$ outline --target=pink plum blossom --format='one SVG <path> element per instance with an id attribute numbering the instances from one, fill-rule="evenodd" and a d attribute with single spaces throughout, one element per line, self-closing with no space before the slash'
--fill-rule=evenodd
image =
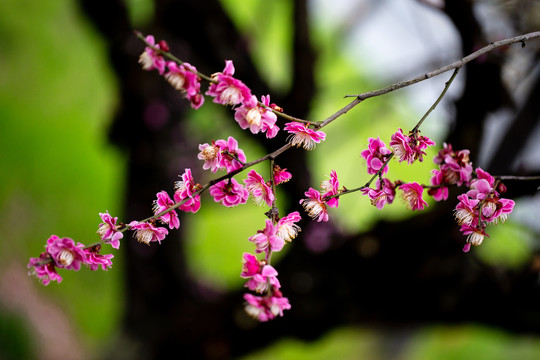
<path id="1" fill-rule="evenodd" d="M 204 97 L 200 92 L 200 82 L 201 80 L 197 74 L 197 69 L 193 66 L 185 62 L 180 65 L 172 61 L 166 63 L 169 70 L 165 75 L 165 79 L 176 89 L 184 93 L 186 97 L 191 103 L 192 108 L 197 109 L 203 105 L 204 101 Z"/>
<path id="2" fill-rule="evenodd" d="M 222 139 L 216 141 L 215 144 L 220 150 L 222 155 L 219 165 L 220 168 L 225 168 L 227 172 L 231 172 L 240 168 L 241 168 L 246 161 L 246 157 L 243 150 L 239 149 L 237 140 L 230 135 L 226 141 Z"/>
<path id="3" fill-rule="evenodd" d="M 221 148 L 214 143 L 213 141 L 211 145 L 207 143 L 198 145 L 200 152 L 198 155 L 198 159 L 206 161 L 203 165 L 203 169 L 206 170 L 210 169 L 214 173 L 218 171 L 221 168 L 222 164 L 223 157 L 221 152 Z"/>
<path id="4" fill-rule="evenodd" d="M 368 149 L 362 151 L 361 156 L 366 160 L 367 166 L 367 170 L 368 174 L 376 174 L 380 170 L 387 158 L 392 152 L 387 148 L 383 141 L 382 142 L 378 136 L 377 139 L 371 138 L 368 139 Z M 388 172 L 388 165 L 386 165 L 381 173 L 383 175 Z"/>
<path id="5" fill-rule="evenodd" d="M 485 237 L 488 236 L 483 229 L 480 229 L 476 227 L 465 224 L 463 224 L 460 229 L 460 230 L 464 235 L 468 235 L 466 241 L 466 243 L 472 245 L 477 246 L 481 245 Z"/>
<path id="6" fill-rule="evenodd" d="M 286 126 L 283 128 L 288 131 L 291 135 L 289 137 L 289 143 L 293 146 L 299 147 L 301 146 L 307 150 L 313 150 L 316 146 L 316 144 L 321 142 L 325 140 L 326 135 L 324 132 L 311 129 L 305 124 L 297 122 L 291 122 L 284 125 Z"/>
<path id="7" fill-rule="evenodd" d="M 156 215 L 171 208 L 175 203 L 171 199 L 166 191 L 162 191 L 156 194 L 157 200 L 154 201 L 154 208 L 153 206 L 154 214 Z M 159 217 L 159 220 L 166 224 L 168 224 L 170 229 L 174 228 L 178 229 L 180 225 L 180 221 L 179 220 L 178 215 L 175 210 L 171 210 Z"/>
<path id="8" fill-rule="evenodd" d="M 318 222 L 324 221 L 328 221 L 329 218 L 326 205 L 324 201 L 320 192 L 312 188 L 310 188 L 303 194 L 308 198 L 304 199 L 300 199 L 300 203 L 304 208 L 310 217 Z"/>
<path id="9" fill-rule="evenodd" d="M 287 182 L 292 178 L 292 174 L 289 172 L 285 170 L 287 170 L 286 168 L 282 169 L 278 165 L 274 165 L 273 174 L 274 172 L 273 178 L 274 176 L 274 184 L 277 185 Z"/>
<path id="10" fill-rule="evenodd" d="M 240 184 L 233 178 L 229 178 L 231 179 L 221 181 L 214 185 L 210 187 L 209 192 L 214 198 L 215 201 L 227 207 L 230 207 L 246 203 L 249 196 L 249 191 Z"/>
<path id="11" fill-rule="evenodd" d="M 399 162 L 407 161 L 410 165 L 416 160 L 423 161 L 423 157 L 426 153 L 424 151 L 427 147 L 435 144 L 432 140 L 427 137 L 421 136 L 413 133 L 410 137 L 403 134 L 402 129 L 398 129 L 398 131 L 391 136 L 390 146 Z"/>
<path id="12" fill-rule="evenodd" d="M 268 290 L 271 285 L 273 289 L 279 289 L 281 286 L 279 281 L 277 278 L 278 272 L 270 265 L 264 265 L 260 270 L 260 272 L 255 274 L 246 282 L 245 287 L 249 288 L 249 289 L 258 293 L 264 293 Z"/>
<path id="13" fill-rule="evenodd" d="M 261 261 L 258 260 L 256 256 L 249 253 L 243 253 L 243 268 L 242 270 L 241 277 L 245 278 L 249 278 L 260 272 L 261 267 L 264 266 L 265 262 Z"/>
<path id="14" fill-rule="evenodd" d="M 296 223 L 300 221 L 301 217 L 298 211 L 295 211 L 280 219 L 277 224 L 277 235 L 279 236 L 284 240 L 289 242 L 296 237 L 301 230 L 299 226 Z"/>
<path id="15" fill-rule="evenodd" d="M 289 310 L 291 307 L 287 298 L 282 296 L 280 290 L 274 291 L 272 296 L 257 296 L 250 294 L 245 294 L 244 298 L 246 302 L 245 310 L 247 314 L 260 321 L 265 322 L 273 319 L 278 316 L 283 316 L 283 310 Z"/>
<path id="16" fill-rule="evenodd" d="M 472 169 L 472 164 L 469 160 L 469 150 L 465 149 L 457 152 L 453 150 L 451 145 L 444 143 L 443 149 L 434 157 L 433 161 L 440 166 L 440 170 L 442 173 L 442 179 L 440 182 L 441 185 L 451 185 L 456 184 L 460 186 L 463 184 L 467 184 L 471 181 L 473 168 Z"/>
<path id="17" fill-rule="evenodd" d="M 151 223 L 145 222 L 140 223 L 136 221 L 132 221 L 129 225 L 132 230 L 136 230 L 134 236 L 138 241 L 145 244 L 150 245 L 150 242 L 156 242 L 160 243 L 168 234 L 168 229 L 161 227 L 157 227 Z"/>
<path id="18" fill-rule="evenodd" d="M 376 179 L 375 184 L 375 188 L 365 188 L 361 190 L 363 195 L 367 195 L 370 200 L 372 205 L 376 206 L 379 210 L 383 208 L 387 203 L 391 205 L 395 197 L 395 184 L 386 178 L 383 178 L 382 184 L 379 179 Z"/>
<path id="19" fill-rule="evenodd" d="M 52 281 L 56 281 L 59 283 L 62 281 L 62 277 L 57 273 L 54 263 L 51 259 L 51 255 L 44 251 L 38 258 L 30 258 L 30 261 L 27 267 L 32 270 L 28 274 L 34 275 L 38 278 L 43 285 L 46 286 Z"/>
<path id="20" fill-rule="evenodd" d="M 273 252 L 280 251 L 283 247 L 285 242 L 281 237 L 277 235 L 277 226 L 273 225 L 272 221 L 266 218 L 266 226 L 264 230 L 260 230 L 254 235 L 249 238 L 249 241 L 253 242 L 256 246 L 255 253 L 260 253 L 264 252 L 268 254 L 271 250 Z"/>
<path id="21" fill-rule="evenodd" d="M 264 201 L 271 208 L 274 199 L 274 195 L 271 189 L 265 181 L 263 177 L 254 170 L 252 170 L 248 173 L 248 177 L 244 181 L 245 184 L 248 190 L 253 196 L 255 200 L 256 204 L 260 206 Z"/>
<path id="22" fill-rule="evenodd" d="M 112 217 L 106 210 L 106 213 L 98 213 L 103 222 L 99 226 L 97 232 L 102 240 L 106 243 L 110 243 L 113 248 L 119 249 L 120 245 L 120 241 L 123 237 L 123 232 L 117 231 L 119 227 L 117 224 L 118 217 Z"/>
<path id="23" fill-rule="evenodd" d="M 408 207 L 412 210 L 423 210 L 424 206 L 429 205 L 422 199 L 423 187 L 415 182 L 411 182 L 413 183 L 408 183 L 400 185 L 399 187 L 403 192 L 403 198 L 406 202 Z"/>
<path id="24" fill-rule="evenodd" d="M 408 136 L 404 135 L 401 129 L 397 129 L 399 130 L 391 136 L 390 146 L 392 149 L 394 154 L 399 162 L 407 161 L 410 165 L 414 160 L 414 152 L 410 146 L 411 140 Z"/>
<path id="25" fill-rule="evenodd" d="M 232 75 L 234 74 L 235 70 L 234 66 L 231 60 L 226 60 L 226 65 L 222 73 L 217 73 L 212 76 L 212 81 L 206 94 L 213 97 L 213 102 L 218 104 L 235 106 L 243 103 L 251 99 L 251 91 L 242 81 L 235 79 Z"/>
<path id="26" fill-rule="evenodd" d="M 166 63 L 164 59 L 157 51 L 150 47 L 146 47 L 144 52 L 140 55 L 139 59 L 139 63 L 141 64 L 143 69 L 149 71 L 156 68 L 160 75 L 163 75 L 165 68 Z M 155 44 L 155 38 L 151 35 L 146 36 L 146 42 L 158 49 L 166 51 L 168 49 L 163 49 L 163 42 L 160 42 L 160 44 Z"/>
<path id="27" fill-rule="evenodd" d="M 467 196 L 467 194 L 462 194 L 458 196 L 459 203 L 455 206 L 454 215 L 458 224 L 461 225 L 465 224 L 466 225 L 476 226 L 478 223 L 479 209 L 478 211 L 477 207 L 481 200 L 476 199 L 472 199 Z"/>
<path id="28" fill-rule="evenodd" d="M 445 184 L 444 179 L 444 172 L 439 170 L 433 169 L 432 171 L 433 175 L 430 180 L 433 187 L 428 189 L 428 194 L 432 196 L 437 201 L 448 200 L 448 189 L 446 186 L 442 186 Z"/>
<path id="29" fill-rule="evenodd" d="M 240 106 L 235 109 L 235 119 L 243 130 L 248 129 L 254 134 L 261 132 L 266 132 L 266 137 L 269 138 L 275 137 L 279 129 L 275 124 L 277 119 L 276 114 L 264 106 L 259 105 L 256 96 L 251 96 L 251 98 L 247 100 Z M 267 96 L 262 96 L 262 103 L 269 107 L 270 97 L 268 94 Z"/>
<path id="30" fill-rule="evenodd" d="M 114 256 L 111 254 L 107 254 L 103 255 L 99 253 L 101 247 L 99 245 L 93 247 L 84 249 L 85 260 L 84 262 L 92 271 L 96 271 L 100 266 L 103 270 L 107 270 L 113 265 L 111 260 Z"/>
<path id="31" fill-rule="evenodd" d="M 328 197 L 334 196 L 339 194 L 339 183 L 336 171 L 332 169 L 329 179 L 322 182 L 321 184 L 322 194 L 322 198 L 324 199 Z M 326 205 L 330 207 L 338 207 L 339 203 L 339 197 L 335 197 L 330 199 L 326 200 Z"/>
<path id="32" fill-rule="evenodd" d="M 83 249 L 84 245 L 79 243 L 77 245 L 71 238 L 60 238 L 53 234 L 47 241 L 46 250 L 51 256 L 54 261 L 56 267 L 65 269 L 78 271 L 85 259 L 85 255 Z"/>
<path id="33" fill-rule="evenodd" d="M 201 186 L 194 181 L 191 170 L 192 169 L 186 168 L 184 174 L 181 175 L 182 180 L 175 183 L 175 187 L 174 200 L 177 203 L 184 201 L 185 199 L 189 199 L 181 205 L 179 207 L 180 210 L 187 212 L 191 212 L 196 213 L 200 209 L 201 203 L 199 194 L 194 195 L 196 191 L 200 190 Z"/>

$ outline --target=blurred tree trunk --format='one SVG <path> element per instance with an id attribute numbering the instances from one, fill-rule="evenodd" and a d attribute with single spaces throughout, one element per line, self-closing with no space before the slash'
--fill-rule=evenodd
<path id="1" fill-rule="evenodd" d="M 425 322 L 479 321 L 518 331 L 540 331 L 539 290 L 537 272 L 526 268 L 516 273 L 503 273 L 478 263 L 472 255 L 463 256 L 461 249 L 464 239 L 450 215 L 455 203 L 448 201 L 430 212 L 399 222 L 378 224 L 370 233 L 345 236 L 330 224 L 304 222 L 302 235 L 278 266 L 284 294 L 290 298 L 294 310 L 274 322 L 258 325 L 242 312 L 242 289 L 224 295 L 205 288 L 187 273 L 182 231 L 173 231 L 162 245 L 146 247 L 133 241 L 124 241 L 122 247 L 127 256 L 126 298 L 123 333 L 109 358 L 149 359 L 162 358 L 174 354 L 187 359 L 223 359 L 248 353 L 284 336 L 315 338 L 335 326 L 346 324 L 388 324 L 409 326 Z M 196 147 L 184 130 L 183 123 L 189 104 L 179 98 L 165 81 L 155 74 L 142 71 L 136 60 L 144 47 L 132 34 L 125 8 L 121 1 L 106 2 L 79 0 L 83 11 L 94 23 L 108 43 L 111 61 L 118 77 L 122 97 L 111 134 L 112 141 L 126 149 L 129 155 L 125 219 L 146 218 L 156 193 L 177 179 L 170 169 L 182 150 Z M 277 98 L 270 90 L 256 70 L 243 37 L 234 27 L 217 0 L 157 0 L 153 26 L 143 31 L 168 40 L 173 53 L 197 66 L 202 72 L 209 73 L 223 69 L 224 59 L 234 59 L 238 77 L 251 86 L 255 94 L 272 93 L 273 101 L 283 106 L 288 113 L 301 117 L 307 114 L 315 86 L 314 75 L 315 54 L 310 44 L 306 0 L 294 0 L 294 22 L 293 82 L 290 93 Z M 476 152 L 482 133 L 482 125 L 487 114 L 505 103 L 506 93 L 500 79 L 500 64 L 487 61 L 468 64 L 465 92 L 456 104 L 456 126 L 450 137 L 456 148 L 466 147 Z M 447 13 L 462 36 L 464 53 L 472 52 L 483 40 L 469 0 L 447 1 Z M 304 152 L 293 150 L 279 160 L 281 165 L 295 170 L 298 175 L 294 184 L 284 187 L 289 199 L 300 199 L 310 183 Z M 331 247 L 322 253 L 311 252 L 306 244 L 309 237 L 324 236 L 330 238 Z M 182 166 L 192 168 L 196 178 L 200 173 L 198 160 L 182 158 Z M 275 149 L 277 141 L 264 141 L 267 149 Z M 529 194 L 531 189 L 521 188 L 514 196 Z M 539 107 L 532 107 L 532 118 L 538 120 Z"/>

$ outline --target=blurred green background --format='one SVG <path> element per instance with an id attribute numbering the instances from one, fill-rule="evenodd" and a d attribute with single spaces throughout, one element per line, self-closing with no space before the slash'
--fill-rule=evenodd
<path id="1" fill-rule="evenodd" d="M 126 157 L 107 142 L 107 131 L 117 104 L 117 92 L 114 75 L 108 65 L 103 41 L 71 0 L 48 2 L 21 0 L 0 1 L 0 166 L 0 225 L 2 232 L 0 247 L 0 359 L 51 358 L 92 359 L 105 354 L 112 338 L 117 335 L 122 320 L 123 294 L 122 252 L 114 251 L 114 267 L 108 271 L 61 272 L 64 282 L 44 287 L 27 274 L 28 256 L 39 256 L 48 237 L 53 234 L 89 244 L 97 240 L 98 213 L 107 210 L 115 216 L 121 216 Z M 397 332 L 390 329 L 348 328 L 334 330 L 315 343 L 284 340 L 245 359 L 439 359 L 540 359 L 540 340 L 536 337 L 518 336 L 472 323 L 453 326 L 433 326 Z M 328 140 L 311 155 L 313 173 L 322 180 L 335 168 L 343 185 L 354 187 L 365 182 L 351 164 L 361 166 L 360 152 L 368 144 L 366 138 L 379 136 L 386 142 L 396 127 L 411 128 L 419 116 L 402 95 L 393 94 L 367 103 L 327 129 Z M 221 288 L 240 287 L 241 252 L 252 249 L 246 238 L 259 229 L 246 227 L 231 240 L 213 241 L 226 223 L 233 228 L 254 218 L 253 224 L 261 223 L 262 216 L 250 206 L 224 210 L 210 201 L 189 221 L 191 265 L 208 283 Z M 223 0 L 223 4 L 239 28 L 253 35 L 254 58 L 270 84 L 279 89 L 288 88 L 290 27 L 282 18 L 292 11 L 289 1 L 278 0 L 264 18 L 258 17 L 263 1 Z M 320 86 L 312 113 L 314 119 L 324 118 L 346 103 L 341 95 L 359 92 L 358 83 L 367 91 L 382 85 L 341 54 L 337 30 L 314 21 L 314 41 L 320 52 L 316 77 Z M 495 229 L 489 242 L 478 249 L 478 257 L 504 268 L 519 267 L 531 256 L 531 233 L 516 222 Z M 345 231 L 366 230 L 379 218 L 400 218 L 411 215 L 399 201 L 380 212 L 359 196 L 349 196 L 333 214 Z M 392 170 L 392 178 L 411 179 L 425 183 L 429 182 L 430 160 L 413 167 L 395 166 Z M 142 26 L 152 15 L 151 1 L 132 0 L 128 3 L 135 26 Z M 431 127 L 430 135 L 438 142 L 444 135 L 444 127 Z M 246 139 L 244 150 L 254 159 L 257 147 Z M 227 217 L 213 216 L 218 211 L 227 211 Z M 194 119 L 206 116 L 202 110 Z"/>

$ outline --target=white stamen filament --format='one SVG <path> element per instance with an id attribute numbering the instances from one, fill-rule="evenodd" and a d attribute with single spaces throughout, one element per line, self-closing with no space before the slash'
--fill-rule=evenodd
<path id="1" fill-rule="evenodd" d="M 152 68 L 153 64 L 153 60 L 151 56 L 149 55 L 147 51 L 145 51 L 140 55 L 138 63 L 139 62 L 142 66 L 142 68 L 145 70 L 149 70 Z"/>
<path id="2" fill-rule="evenodd" d="M 220 97 L 220 101 L 226 105 L 236 105 L 240 103 L 241 95 L 240 91 L 236 87 L 230 86 L 221 93 Z"/>
<path id="3" fill-rule="evenodd" d="M 465 224 L 472 224 L 475 218 L 475 214 L 472 213 L 466 209 L 458 209 L 460 210 L 456 210 L 454 215 L 458 224 L 460 225 Z"/>
<path id="4" fill-rule="evenodd" d="M 150 230 L 146 229 L 142 229 L 137 231 L 135 236 L 138 241 L 145 244 L 149 245 L 149 244 L 153 237 L 153 232 Z"/>
<path id="5" fill-rule="evenodd" d="M 183 87 L 185 83 L 185 80 L 184 76 L 178 73 L 172 72 L 173 73 L 168 73 L 165 77 L 166 80 L 177 90 L 183 90 Z"/>
<path id="6" fill-rule="evenodd" d="M 254 108 L 256 109 L 250 109 L 246 115 L 246 121 L 251 125 L 260 126 L 261 122 L 261 114 L 258 109 Z"/>
<path id="7" fill-rule="evenodd" d="M 58 262 L 63 266 L 68 266 L 72 264 L 74 260 L 74 254 L 70 251 L 66 249 L 65 249 L 61 251 L 58 256 Z"/>
<path id="8" fill-rule="evenodd" d="M 204 159 L 205 160 L 212 160 L 217 156 L 218 150 L 215 146 L 208 146 L 201 152 L 202 156 Z"/>
<path id="9" fill-rule="evenodd" d="M 309 216 L 314 219 L 318 217 L 323 212 L 324 212 L 326 205 L 322 204 L 315 200 L 310 199 L 306 199 L 302 204 Z"/>
<path id="10" fill-rule="evenodd" d="M 474 232 L 473 232 L 467 236 L 467 242 L 471 244 L 476 246 L 481 245 L 482 241 L 483 243 L 484 236 L 482 233 Z"/>

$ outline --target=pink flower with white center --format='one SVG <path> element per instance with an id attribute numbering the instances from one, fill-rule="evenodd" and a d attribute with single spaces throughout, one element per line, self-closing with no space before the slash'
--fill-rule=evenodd
<path id="1" fill-rule="evenodd" d="M 84 245 L 80 243 L 76 244 L 71 238 L 60 238 L 53 234 L 47 241 L 47 245 L 46 247 L 47 251 L 51 256 L 56 266 L 63 269 L 79 271 L 81 268 L 81 263 L 84 263 L 84 253 L 83 249 Z"/>
<path id="2" fill-rule="evenodd" d="M 300 221 L 301 219 L 299 212 L 295 211 L 280 219 L 277 224 L 277 235 L 284 240 L 289 242 L 297 236 L 301 229 L 296 223 Z"/>
<path id="3" fill-rule="evenodd" d="M 123 232 L 117 231 L 120 227 L 117 223 L 118 217 L 111 217 L 107 210 L 106 213 L 98 213 L 103 222 L 99 226 L 97 232 L 102 240 L 106 243 L 110 243 L 113 248 L 118 249 L 120 245 L 120 241 L 123 237 Z"/>
<path id="4" fill-rule="evenodd" d="M 329 218 L 326 205 L 322 198 L 322 194 L 313 188 L 309 188 L 309 190 L 303 194 L 308 198 L 306 199 L 301 199 L 300 202 L 310 217 L 318 222 L 324 221 L 328 221 Z"/>
<path id="5" fill-rule="evenodd" d="M 444 143 L 444 148 L 435 156 L 433 160 L 436 164 L 440 164 L 440 168 L 443 175 L 444 183 L 451 185 L 456 184 L 460 186 L 464 183 L 468 184 L 472 177 L 472 164 L 469 160 L 469 150 L 465 149 L 457 152 L 453 150 L 451 145 Z"/>
<path id="6" fill-rule="evenodd" d="M 281 286 L 279 281 L 277 278 L 278 272 L 270 265 L 264 265 L 261 269 L 260 273 L 255 274 L 246 282 L 245 287 L 249 288 L 249 289 L 258 293 L 264 293 L 268 290 L 271 285 L 273 289 L 279 289 Z"/>
<path id="7" fill-rule="evenodd" d="M 426 150 L 428 146 L 432 146 L 435 145 L 435 142 L 425 136 L 420 136 L 418 135 L 414 138 L 413 136 L 413 145 L 411 146 L 415 152 L 415 159 L 418 159 L 421 163 L 423 160 L 423 155 L 427 154 L 423 151 Z"/>
<path id="8" fill-rule="evenodd" d="M 168 234 L 168 229 L 161 227 L 157 227 L 150 223 L 144 222 L 140 223 L 137 221 L 132 221 L 129 225 L 132 230 L 136 230 L 134 236 L 138 242 L 144 243 L 150 246 L 150 242 L 156 242 L 160 243 Z"/>
<path id="9" fill-rule="evenodd" d="M 241 275 L 241 277 L 245 278 L 249 278 L 260 272 L 261 267 L 265 265 L 265 261 L 259 261 L 256 256 L 249 253 L 243 253 L 243 267 Z"/>
<path id="10" fill-rule="evenodd" d="M 482 179 L 478 180 L 473 180 L 470 187 L 471 190 L 470 190 L 466 193 L 468 197 L 481 200 L 493 193 L 496 194 L 496 192 L 486 179 Z"/>
<path id="11" fill-rule="evenodd" d="M 477 177 L 477 179 L 472 180 L 470 183 L 470 189 L 467 193 L 468 196 L 472 198 L 481 199 L 488 197 L 498 198 L 500 194 L 496 191 L 501 188 L 505 191 L 506 189 L 504 185 L 500 186 L 500 183 L 495 190 L 495 178 L 488 173 L 479 168 L 475 170 Z"/>
<path id="12" fill-rule="evenodd" d="M 468 235 L 466 240 L 467 244 L 477 246 L 481 245 L 484 239 L 487 235 L 484 230 L 465 224 L 463 224 L 460 229 L 460 230 L 464 235 Z"/>
<path id="13" fill-rule="evenodd" d="M 322 193 L 322 198 L 324 199 L 328 197 L 334 196 L 339 194 L 339 183 L 336 171 L 332 169 L 330 176 L 328 180 L 322 181 L 321 185 Z M 339 197 L 337 197 L 326 200 L 326 205 L 332 207 L 338 207 L 339 203 Z"/>
<path id="14" fill-rule="evenodd" d="M 446 183 L 444 181 L 444 172 L 434 169 L 432 171 L 433 175 L 430 181 L 433 187 L 428 189 L 428 194 L 432 196 L 437 201 L 447 200 L 448 196 L 448 188 L 442 185 Z"/>
<path id="15" fill-rule="evenodd" d="M 220 168 L 225 168 L 227 172 L 231 172 L 240 168 L 241 168 L 246 161 L 246 157 L 243 150 L 239 149 L 237 140 L 230 136 L 226 141 L 222 139 L 216 141 L 215 144 L 221 151 L 222 157 L 220 164 Z"/>
<path id="16" fill-rule="evenodd" d="M 167 210 L 175 204 L 171 199 L 166 191 L 162 191 L 156 194 L 157 198 L 154 202 L 153 210 L 155 215 Z M 168 224 L 170 229 L 174 228 L 178 229 L 180 225 L 180 221 L 179 220 L 178 215 L 174 209 L 157 218 L 161 221 L 166 224 Z"/>
<path id="17" fill-rule="evenodd" d="M 273 319 L 278 316 L 283 316 L 283 310 L 289 310 L 291 307 L 287 298 L 282 296 L 281 291 L 277 290 L 270 296 L 255 296 L 251 294 L 245 294 L 244 298 L 246 302 L 245 310 L 247 314 L 260 321 L 265 322 Z"/>
<path id="18" fill-rule="evenodd" d="M 260 253 L 264 252 L 268 254 L 269 250 L 273 252 L 279 251 L 283 248 L 284 244 L 284 240 L 277 235 L 278 226 L 274 226 L 271 220 L 266 219 L 266 226 L 264 230 L 260 230 L 254 235 L 249 238 L 249 241 L 253 242 L 256 246 L 255 253 Z"/>
<path id="19" fill-rule="evenodd" d="M 83 249 L 85 257 L 84 264 L 88 266 L 92 271 L 96 271 L 100 266 L 104 270 L 108 270 L 108 268 L 112 267 L 112 262 L 111 260 L 114 256 L 111 254 L 107 254 L 103 255 L 99 253 L 101 247 L 98 244 L 97 246 L 85 249 Z"/>
<path id="20" fill-rule="evenodd" d="M 55 263 L 55 267 L 78 271 L 81 267 L 81 263 L 83 263 L 85 258 L 82 244 L 76 244 L 71 238 L 60 238 L 53 234 L 47 241 L 46 250 L 51 256 Z"/>
<path id="21" fill-rule="evenodd" d="M 500 222 L 504 223 L 508 217 L 508 216 L 513 210 L 515 203 L 513 200 L 502 198 L 495 196 L 487 199 L 482 206 L 482 220 L 492 223 L 497 224 Z"/>
<path id="22" fill-rule="evenodd" d="M 274 184 L 277 185 L 287 182 L 292 178 L 292 174 L 289 172 L 285 170 L 287 170 L 286 168 L 282 169 L 278 165 L 274 165 L 273 174 L 274 180 Z"/>
<path id="23" fill-rule="evenodd" d="M 255 96 L 253 96 L 243 103 L 242 106 L 236 108 L 235 115 L 235 119 L 243 130 L 248 129 L 254 134 L 261 132 L 266 132 L 266 137 L 270 138 L 274 137 L 279 129 L 275 124 L 277 119 L 277 117 L 275 113 L 263 106 L 260 106 Z M 269 106 L 270 96 L 262 96 L 262 102 L 264 105 Z M 275 131 L 266 131 L 274 129 L 274 127 L 278 129 Z"/>
<path id="24" fill-rule="evenodd" d="M 321 142 L 325 140 L 326 135 L 324 132 L 311 129 L 305 124 L 297 122 L 291 122 L 284 125 L 286 126 L 283 128 L 292 134 L 289 137 L 289 143 L 293 146 L 299 147 L 301 146 L 307 150 L 313 150 L 316 146 L 316 144 Z"/>
<path id="25" fill-rule="evenodd" d="M 406 202 L 408 207 L 412 210 L 423 210 L 424 206 L 428 206 L 427 202 L 422 199 L 423 187 L 415 182 L 411 182 L 413 183 L 408 183 L 400 185 L 399 187 L 403 192 L 402 196 Z"/>
<path id="26" fill-rule="evenodd" d="M 146 47 L 144 52 L 140 55 L 139 59 L 139 63 L 141 64 L 143 69 L 149 71 L 153 69 L 158 70 L 159 74 L 163 75 L 165 68 L 166 63 L 164 59 L 157 51 L 150 47 Z M 151 35 L 146 36 L 146 42 L 158 49 L 162 50 L 162 44 L 155 44 L 155 38 Z"/>
<path id="27" fill-rule="evenodd" d="M 203 169 L 206 170 L 210 169 L 214 173 L 218 171 L 222 166 L 223 157 L 219 145 L 218 147 L 214 141 L 211 145 L 207 143 L 198 145 L 200 152 L 198 155 L 198 159 L 206 161 L 203 165 Z"/>
<path id="28" fill-rule="evenodd" d="M 187 212 L 191 212 L 196 213 L 200 209 L 201 203 L 199 194 L 194 195 L 195 192 L 201 189 L 200 184 L 195 183 L 192 174 L 191 169 L 185 168 L 185 173 L 181 175 L 182 180 L 175 183 L 174 201 L 178 203 L 186 199 L 190 199 L 179 206 L 180 210 Z"/>
<path id="29" fill-rule="evenodd" d="M 383 141 L 382 142 L 378 136 L 377 139 L 371 138 L 368 139 L 368 149 L 362 151 L 361 156 L 366 160 L 367 166 L 367 170 L 368 174 L 376 174 L 380 170 L 387 158 L 392 152 L 388 149 Z M 381 174 L 383 175 L 388 172 L 388 165 L 386 165 L 383 170 Z"/>
<path id="30" fill-rule="evenodd" d="M 53 261 L 51 261 L 51 256 L 47 252 L 43 252 L 38 258 L 30 258 L 30 263 L 26 266 L 30 269 L 29 275 L 35 275 L 45 287 L 52 281 L 57 281 L 59 284 L 62 280 L 62 278 L 57 272 Z"/>
<path id="31" fill-rule="evenodd" d="M 179 66 L 177 63 L 171 61 L 166 64 L 169 70 L 165 75 L 165 79 L 176 89 L 184 93 L 186 97 L 191 103 L 192 108 L 197 109 L 204 103 L 204 98 L 200 92 L 200 80 L 195 67 L 185 62 Z"/>
<path id="32" fill-rule="evenodd" d="M 458 196 L 459 203 L 455 206 L 454 215 L 458 224 L 461 225 L 477 226 L 478 222 L 479 211 L 477 207 L 481 200 L 476 199 L 472 199 L 467 196 L 467 194 L 462 194 Z"/>
<path id="33" fill-rule="evenodd" d="M 248 190 L 253 196 L 256 204 L 260 206 L 264 201 L 271 208 L 274 199 L 274 195 L 271 188 L 267 185 L 263 177 L 254 170 L 252 170 L 248 173 L 248 177 L 244 181 L 245 184 Z"/>
<path id="34" fill-rule="evenodd" d="M 226 65 L 222 73 L 217 73 L 211 76 L 213 81 L 210 85 L 206 95 L 214 97 L 213 102 L 218 104 L 235 106 L 249 100 L 252 96 L 251 91 L 242 81 L 236 79 L 232 76 L 235 71 L 234 66 L 231 60 L 227 60 Z"/>
<path id="35" fill-rule="evenodd" d="M 240 184 L 233 178 L 229 178 L 231 179 L 221 181 L 214 185 L 210 187 L 209 192 L 214 198 L 215 201 L 227 207 L 232 207 L 241 204 L 245 204 L 249 196 L 249 191 Z"/>
<path id="36" fill-rule="evenodd" d="M 454 161 L 454 155 L 455 153 L 453 149 L 451 144 L 443 143 L 443 147 L 433 159 L 434 163 L 438 164 L 442 164 L 452 162 Z"/>
<path id="37" fill-rule="evenodd" d="M 372 205 L 376 206 L 379 210 L 383 208 L 387 203 L 390 204 L 392 203 L 395 197 L 395 184 L 386 178 L 383 178 L 382 185 L 379 179 L 376 179 L 375 185 L 375 189 L 369 188 L 365 188 L 361 190 L 362 194 L 368 196 Z"/>
<path id="38" fill-rule="evenodd" d="M 410 165 L 417 159 L 423 162 L 423 157 L 426 153 L 424 151 L 427 147 L 435 144 L 432 140 L 427 137 L 417 135 L 413 134 L 412 137 L 403 134 L 402 129 L 398 129 L 398 131 L 391 136 L 390 146 L 399 162 L 407 161 Z"/>
<path id="39" fill-rule="evenodd" d="M 394 154 L 399 162 L 407 161 L 410 165 L 414 161 L 414 157 L 415 153 L 410 145 L 411 139 L 407 136 L 403 134 L 402 129 L 398 129 L 398 131 L 391 136 L 390 146 L 392 149 Z"/>

